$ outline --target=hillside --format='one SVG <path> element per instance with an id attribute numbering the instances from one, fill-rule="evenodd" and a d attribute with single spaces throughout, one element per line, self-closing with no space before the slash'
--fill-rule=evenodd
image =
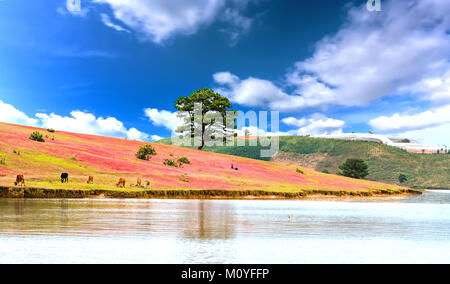
<path id="1" fill-rule="evenodd" d="M 375 193 L 403 192 L 407 189 L 379 183 L 351 179 L 317 172 L 302 167 L 303 174 L 296 172 L 297 166 L 218 154 L 213 154 L 203 151 L 153 143 L 158 154 L 149 161 L 138 160 L 134 155 L 143 142 L 62 132 L 51 133 L 43 129 L 38 130 L 46 136 L 45 144 L 27 139 L 36 128 L 0 123 L 0 187 L 11 187 L 17 174 L 24 174 L 27 186 L 31 188 L 77 190 L 117 190 L 115 184 L 119 178 L 126 178 L 128 183 L 125 191 L 142 190 L 131 186 L 139 178 L 151 180 L 151 190 L 193 191 L 204 190 L 218 190 L 224 192 L 232 191 L 242 195 L 257 195 L 262 192 L 274 194 L 295 193 L 301 196 L 312 193 L 335 194 L 339 195 L 360 193 L 365 195 Z M 164 159 L 173 159 L 173 157 L 188 157 L 191 163 L 180 168 L 163 165 Z M 59 180 L 61 172 L 69 172 L 71 182 L 63 185 Z M 85 184 L 89 175 L 95 176 L 94 185 Z M 240 169 L 237 171 L 230 168 L 232 163 Z"/>
<path id="2" fill-rule="evenodd" d="M 450 189 L 450 154 L 428 155 L 409 153 L 401 149 L 373 142 L 338 140 L 291 136 L 293 137 L 280 137 L 280 150 L 275 157 L 262 159 L 302 166 L 322 172 L 339 173 L 339 167 L 347 158 L 354 157 L 363 159 L 368 163 L 370 175 L 366 178 L 375 181 L 393 184 L 397 184 L 399 174 L 405 174 L 409 180 L 404 185 L 417 188 L 433 188 Z M 204 148 L 208 151 L 258 159 L 261 147 L 246 147 L 224 147 Z M 170 144 L 170 138 L 158 142 L 165 144 Z"/>

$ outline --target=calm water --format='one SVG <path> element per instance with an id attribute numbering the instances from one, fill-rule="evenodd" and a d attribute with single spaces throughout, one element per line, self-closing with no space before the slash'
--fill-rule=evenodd
<path id="1" fill-rule="evenodd" d="M 418 196 L 372 199 L 364 201 L 262 201 L 244 200 L 240 201 L 154 200 L 22 200 L 0 199 L 0 263 L 256 263 L 411 263 L 450 263 L 450 191 L 434 191 Z"/>

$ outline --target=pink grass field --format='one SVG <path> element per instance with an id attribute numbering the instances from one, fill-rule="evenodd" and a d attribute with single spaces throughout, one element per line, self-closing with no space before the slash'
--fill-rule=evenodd
<path id="1" fill-rule="evenodd" d="M 56 131 L 51 133 L 44 129 L 0 123 L 0 154 L 5 160 L 5 164 L 0 164 L 0 186 L 13 186 L 16 174 L 24 174 L 28 186 L 47 188 L 94 189 L 113 189 L 119 178 L 125 178 L 127 182 L 127 190 L 136 189 L 133 185 L 138 177 L 151 182 L 151 189 L 208 190 L 258 190 L 282 192 L 293 192 L 305 190 L 349 191 L 394 190 L 405 189 L 397 186 L 362 180 L 356 180 L 334 175 L 319 173 L 309 169 L 299 167 L 305 174 L 296 173 L 296 166 L 272 162 L 267 162 L 177 147 L 151 143 L 158 153 L 149 161 L 143 161 L 136 158 L 135 153 L 144 142 Z M 175 157 L 187 157 L 191 163 L 180 168 L 171 167 L 163 164 L 164 159 L 174 159 L 171 155 Z M 44 144 L 27 139 L 35 129 L 48 136 Z M 71 183 L 62 185 L 59 180 L 61 172 L 69 172 Z M 86 185 L 88 175 L 95 176 L 94 185 Z M 239 168 L 239 172 L 230 168 L 232 163 Z"/>

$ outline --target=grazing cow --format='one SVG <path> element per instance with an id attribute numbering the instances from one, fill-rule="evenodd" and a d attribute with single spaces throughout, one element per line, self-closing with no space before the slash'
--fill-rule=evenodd
<path id="1" fill-rule="evenodd" d="M 231 165 L 231 169 L 234 169 L 234 165 L 232 163 Z"/>
<path id="2" fill-rule="evenodd" d="M 235 169 L 237 172 L 239 170 L 236 166 Z"/>
<path id="3" fill-rule="evenodd" d="M 142 179 L 141 178 L 137 178 L 136 188 L 137 187 L 142 187 Z"/>
<path id="4" fill-rule="evenodd" d="M 17 175 L 16 180 L 16 182 L 14 182 L 15 186 L 25 186 L 25 182 L 24 177 L 23 175 Z"/>
<path id="5" fill-rule="evenodd" d="M 125 187 L 126 180 L 122 178 L 120 178 L 118 184 L 117 182 L 116 187 L 126 188 Z"/>
<path id="6" fill-rule="evenodd" d="M 89 176 L 88 179 L 87 184 L 93 184 L 94 182 L 94 177 L 93 176 Z"/>
<path id="7" fill-rule="evenodd" d="M 150 186 L 150 181 L 146 180 L 145 183 L 145 188 L 149 188 Z"/>
<path id="8" fill-rule="evenodd" d="M 62 173 L 61 176 L 61 182 L 64 183 L 68 183 L 69 181 L 69 174 L 67 173 Z"/>

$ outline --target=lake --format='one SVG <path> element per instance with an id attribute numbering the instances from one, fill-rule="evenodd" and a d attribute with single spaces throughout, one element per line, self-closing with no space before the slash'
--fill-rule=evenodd
<path id="1" fill-rule="evenodd" d="M 76 200 L 0 199 L 0 263 L 243 263 L 450 263 L 450 191 L 427 191 L 421 196 L 401 196 L 350 200 L 334 199 L 317 201 L 313 200 L 139 200 L 88 199 Z"/>

